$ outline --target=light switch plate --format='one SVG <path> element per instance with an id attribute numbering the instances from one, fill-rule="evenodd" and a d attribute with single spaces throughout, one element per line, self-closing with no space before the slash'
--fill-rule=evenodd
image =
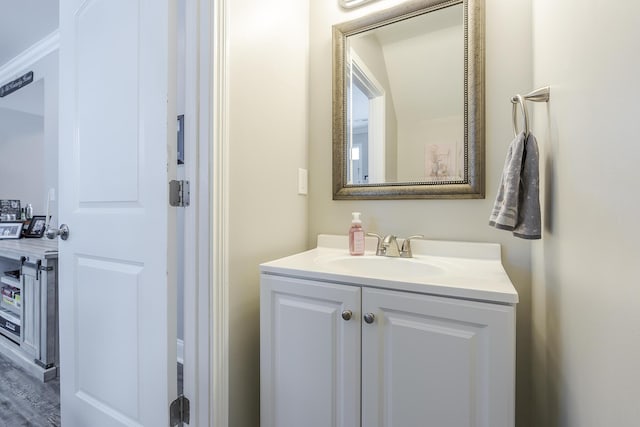
<path id="1" fill-rule="evenodd" d="M 308 193 L 308 173 L 306 169 L 300 168 L 298 170 L 298 194 L 301 195 L 307 195 Z"/>

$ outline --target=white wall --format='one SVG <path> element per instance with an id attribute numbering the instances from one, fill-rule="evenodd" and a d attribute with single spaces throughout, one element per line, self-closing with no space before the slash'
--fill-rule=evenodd
<path id="1" fill-rule="evenodd" d="M 44 215 L 45 211 L 41 196 L 47 192 L 44 177 L 44 120 L 42 116 L 6 109 L 0 108 L 0 199 L 20 199 L 24 208 L 28 202 L 32 204 L 36 215 Z M 16 91 L 15 95 L 20 95 Z"/>
<path id="2" fill-rule="evenodd" d="M 528 426 L 531 393 L 530 352 L 530 295 L 531 243 L 513 238 L 509 233 L 490 228 L 487 224 L 508 146 L 512 138 L 510 96 L 530 90 L 532 83 L 531 44 L 531 0 L 486 0 L 486 166 L 487 198 L 482 200 L 332 201 L 331 100 L 331 26 L 398 3 L 400 0 L 381 0 L 351 11 L 340 10 L 337 1 L 311 1 L 310 40 L 310 71 L 309 138 L 310 178 L 308 247 L 314 246 L 317 233 L 332 233 L 345 234 L 348 229 L 352 211 L 362 211 L 364 225 L 367 230 L 386 234 L 393 233 L 402 236 L 419 233 L 434 239 L 498 242 L 502 244 L 504 264 L 519 293 L 520 299 L 517 322 L 517 410 L 518 426 Z"/>
<path id="3" fill-rule="evenodd" d="M 254 427 L 259 425 L 259 263 L 306 249 L 308 223 L 307 197 L 297 194 L 298 167 L 307 168 L 308 126 L 308 34 L 309 8 L 307 0 L 274 0 L 267 2 L 254 0 L 227 1 L 229 33 L 228 47 L 229 145 L 229 260 L 229 383 L 229 427 Z"/>
<path id="4" fill-rule="evenodd" d="M 34 79 L 41 78 L 44 82 L 45 89 L 44 100 L 44 160 L 44 179 L 46 184 L 49 189 L 54 189 L 55 195 L 53 195 L 55 199 L 51 202 L 50 211 L 52 214 L 52 223 L 54 227 L 58 224 L 57 211 L 58 167 L 58 104 L 59 100 L 58 91 L 59 85 L 58 80 L 59 76 L 58 65 L 58 51 L 56 50 L 43 58 L 33 65 L 35 75 Z M 43 201 L 46 205 L 47 194 L 45 194 Z"/>
<path id="5" fill-rule="evenodd" d="M 34 214 L 45 214 L 48 189 L 53 188 L 57 191 L 58 170 L 58 60 L 57 50 L 30 62 L 28 57 L 19 59 L 17 67 L 13 61 L 0 67 L 0 80 L 2 84 L 29 71 L 34 71 L 34 82 L 27 86 L 1 99 L 0 106 L 25 112 L 34 112 L 38 115 L 42 115 L 38 129 L 42 139 L 38 152 L 31 153 L 31 162 L 24 160 L 19 171 L 19 178 L 23 181 L 21 185 L 28 193 L 16 195 L 26 203 L 31 203 L 34 208 Z M 21 98 L 21 91 L 33 91 L 33 86 L 40 86 L 37 96 L 29 96 L 25 98 L 25 104 L 16 98 Z M 57 219 L 54 212 L 58 212 L 54 201 L 50 207 L 55 225 Z M 4 152 L 15 158 L 23 149 L 15 146 L 16 150 L 12 155 L 11 151 Z M 6 181 L 0 181 L 0 188 L 2 193 L 10 184 Z M 0 113 L 6 116 L 4 120 L 8 120 L 9 114 L 3 109 Z M 10 150 L 12 146 L 8 144 L 3 150 Z M 39 167 L 39 171 L 29 171 Z M 36 102 L 39 105 L 28 105 Z"/>
<path id="6" fill-rule="evenodd" d="M 631 1 L 603 2 L 539 0 L 533 2 L 534 81 L 537 86 L 551 85 L 551 99 L 548 105 L 535 105 L 533 120 L 543 158 L 544 239 L 533 246 L 533 317 L 535 400 L 536 426 L 565 426 L 578 427 L 631 426 L 640 424 L 640 280 L 640 227 L 640 199 L 638 195 L 640 148 L 637 125 L 640 114 L 640 59 L 638 48 L 640 37 L 640 3 Z"/>

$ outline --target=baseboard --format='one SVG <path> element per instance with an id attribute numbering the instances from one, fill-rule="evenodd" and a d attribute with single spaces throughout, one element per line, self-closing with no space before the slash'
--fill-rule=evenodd
<path id="1" fill-rule="evenodd" d="M 58 375 L 58 368 L 55 366 L 47 369 L 43 368 L 35 363 L 33 357 L 28 357 L 24 352 L 20 351 L 17 345 L 5 337 L 0 335 L 0 353 L 1 353 L 12 362 L 20 367 L 43 382 L 49 381 Z"/>
<path id="2" fill-rule="evenodd" d="M 177 339 L 177 359 L 178 363 L 183 364 L 184 364 L 184 341 L 180 339 Z"/>

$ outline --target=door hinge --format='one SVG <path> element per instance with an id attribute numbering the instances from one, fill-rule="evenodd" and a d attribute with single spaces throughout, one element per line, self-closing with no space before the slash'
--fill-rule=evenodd
<path id="1" fill-rule="evenodd" d="M 185 180 L 172 180 L 169 184 L 169 200 L 170 206 L 179 207 L 184 207 L 189 206 L 190 202 L 190 196 L 189 181 Z"/>
<path id="2" fill-rule="evenodd" d="M 189 424 L 190 414 L 190 404 L 188 399 L 184 396 L 180 394 L 177 399 L 172 402 L 170 406 L 170 427 L 183 426 L 183 423 Z"/>

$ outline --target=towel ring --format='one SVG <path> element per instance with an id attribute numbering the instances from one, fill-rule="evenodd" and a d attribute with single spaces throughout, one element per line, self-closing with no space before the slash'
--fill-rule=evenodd
<path id="1" fill-rule="evenodd" d="M 518 94 L 510 98 L 513 105 L 512 111 L 512 115 L 514 135 L 517 137 L 518 133 L 517 118 L 517 105 L 519 104 L 521 108 L 524 124 L 524 130 L 525 136 L 529 134 L 529 119 L 525 101 L 542 102 L 548 102 L 550 98 L 550 87 L 546 86 L 537 89 L 523 96 Z"/>
<path id="2" fill-rule="evenodd" d="M 524 129 L 525 137 L 529 132 L 529 125 L 528 114 L 524 98 L 518 94 L 511 98 L 511 101 L 513 105 L 512 112 L 513 128 L 514 132 L 514 136 L 518 136 L 519 132 L 518 133 L 517 116 L 517 105 L 520 105 L 524 122 Z"/>

